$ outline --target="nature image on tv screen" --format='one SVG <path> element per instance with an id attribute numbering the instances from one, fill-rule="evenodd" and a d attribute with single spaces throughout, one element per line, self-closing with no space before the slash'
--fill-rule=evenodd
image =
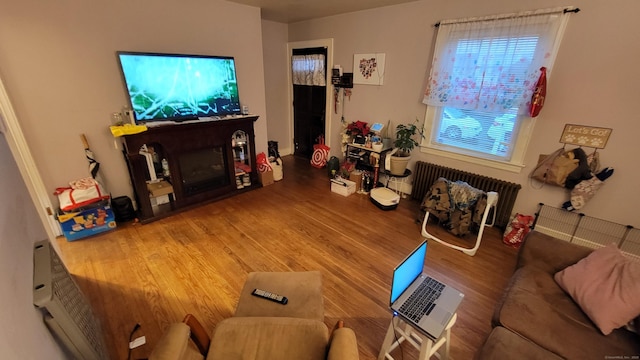
<path id="1" fill-rule="evenodd" d="M 228 57 L 212 57 L 177 55 L 119 53 L 120 63 L 131 102 L 132 108 L 138 121 L 181 119 L 233 114 L 240 113 L 240 106 L 234 60 Z"/>

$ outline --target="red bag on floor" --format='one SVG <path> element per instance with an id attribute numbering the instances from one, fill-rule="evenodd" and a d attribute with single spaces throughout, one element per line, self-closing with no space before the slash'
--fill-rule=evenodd
<path id="1" fill-rule="evenodd" d="M 507 245 L 517 248 L 521 245 L 525 237 L 530 231 L 534 221 L 534 217 L 529 215 L 515 214 L 511 222 L 507 226 L 504 233 L 503 242 Z"/>
<path id="2" fill-rule="evenodd" d="M 266 172 L 271 171 L 273 170 L 264 152 L 262 152 L 257 155 L 256 162 L 258 171 L 262 173 Z"/>
<path id="3" fill-rule="evenodd" d="M 319 139 L 319 143 L 314 145 L 314 150 L 311 161 L 311 165 L 317 168 L 322 168 L 326 165 L 328 156 L 329 154 L 330 148 L 324 144 L 324 137 L 320 135 Z"/>

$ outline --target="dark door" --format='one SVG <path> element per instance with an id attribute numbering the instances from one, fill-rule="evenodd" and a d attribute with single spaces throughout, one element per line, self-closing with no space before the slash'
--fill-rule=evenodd
<path id="1" fill-rule="evenodd" d="M 307 81 L 305 84 L 295 84 L 294 80 L 293 91 L 294 155 L 306 158 L 311 159 L 313 151 L 313 145 L 318 143 L 320 137 L 324 137 L 325 124 L 326 94 L 326 82 Z M 323 67 L 322 72 L 326 81 L 326 58 L 327 52 L 326 48 L 307 48 L 305 49 L 293 49 L 292 55 L 292 62 L 294 65 L 296 61 L 304 61 L 304 56 L 314 59 L 316 63 L 321 62 Z M 292 66 L 293 71 L 305 71 L 304 66 L 296 66 Z"/>

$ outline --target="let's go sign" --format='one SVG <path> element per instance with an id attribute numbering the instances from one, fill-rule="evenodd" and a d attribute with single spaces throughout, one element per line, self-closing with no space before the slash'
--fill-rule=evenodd
<path id="1" fill-rule="evenodd" d="M 608 141 L 612 131 L 612 128 L 603 128 L 586 126 L 571 124 L 566 124 L 561 137 L 560 142 L 562 143 L 581 146 L 590 147 L 600 149 L 604 149 Z"/>

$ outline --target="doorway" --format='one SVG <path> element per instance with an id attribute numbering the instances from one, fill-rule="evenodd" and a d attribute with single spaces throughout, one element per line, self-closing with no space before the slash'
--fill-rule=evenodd
<path id="1" fill-rule="evenodd" d="M 326 74 L 327 63 L 326 59 L 327 51 L 325 47 L 293 49 L 291 58 L 293 75 L 293 103 L 294 125 L 294 155 L 305 158 L 311 159 L 313 151 L 313 145 L 324 141 L 326 92 L 327 81 Z"/>
<path id="2" fill-rule="evenodd" d="M 314 150 L 313 146 L 323 139 L 326 144 L 330 144 L 331 138 L 330 127 L 331 129 L 330 96 L 331 87 L 328 78 L 328 70 L 332 65 L 332 39 L 326 39 L 292 43 L 288 43 L 290 87 L 290 100 L 292 105 L 290 109 L 291 148 L 294 156 L 311 159 Z"/>

